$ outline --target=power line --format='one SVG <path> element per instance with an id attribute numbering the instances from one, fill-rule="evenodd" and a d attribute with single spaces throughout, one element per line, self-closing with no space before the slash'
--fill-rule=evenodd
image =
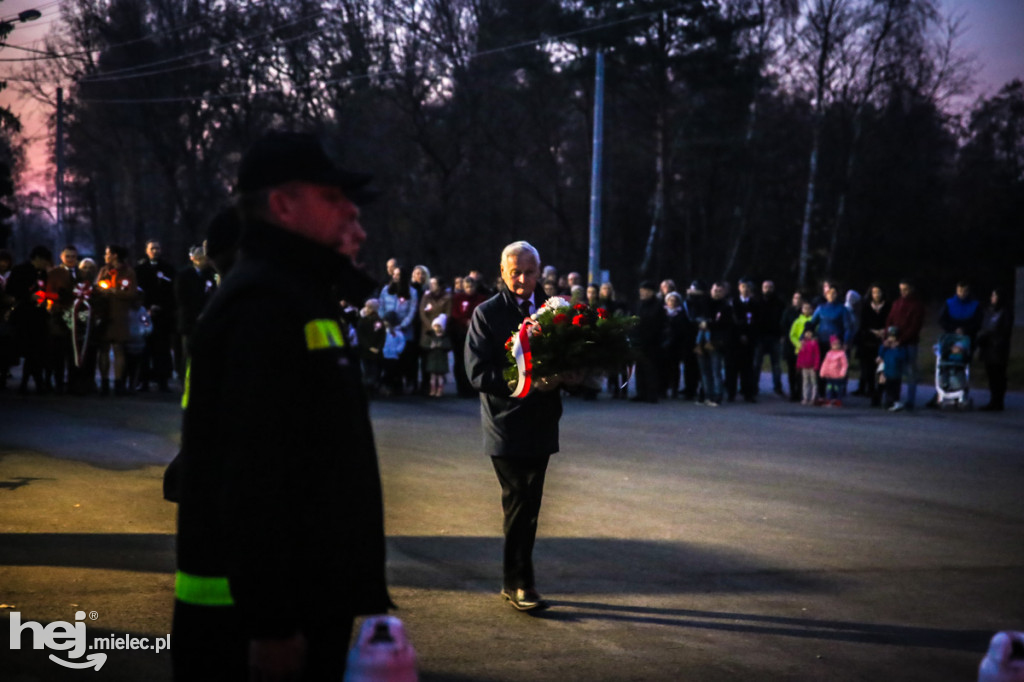
<path id="1" fill-rule="evenodd" d="M 241 99 L 286 93 L 286 87 L 265 90 L 173 97 L 135 98 L 78 98 L 79 102 L 114 104 L 166 104 L 204 101 L 208 102 Z M 660 10 L 597 24 L 551 36 L 542 35 L 541 37 L 468 55 L 466 61 L 563 40 L 575 36 L 660 15 Z M 127 68 L 114 72 L 108 72 L 99 77 L 81 79 L 79 83 L 115 82 L 141 77 L 149 77 L 202 66 L 206 64 L 219 62 L 219 58 L 197 63 L 178 66 L 171 68 L 134 74 L 130 73 L 118 76 L 116 74 L 176 61 L 193 56 L 209 54 L 210 49 L 198 52 Z M 416 68 L 411 66 L 403 69 L 358 74 L 320 81 L 319 87 L 348 84 L 373 78 L 384 78 L 406 74 Z M 323 13 L 310 15 L 241 39 L 242 44 L 267 35 L 281 29 L 321 15 Z M 299 41 L 316 33 L 308 32 L 292 38 L 285 42 Z M 10 81 L 31 82 L 34 79 L 11 78 Z M 236 41 L 218 46 L 223 49 L 240 41 Z"/>
<path id="2" fill-rule="evenodd" d="M 215 56 L 200 62 L 183 64 L 171 68 L 146 71 L 146 69 L 163 64 L 170 64 L 194 57 L 208 55 L 213 52 L 228 48 L 235 44 L 245 44 L 273 33 L 322 16 L 324 12 L 318 12 L 283 24 L 277 25 L 263 31 L 236 39 L 230 42 L 206 48 L 200 51 L 178 55 L 163 60 L 130 66 L 96 75 L 83 77 L 78 80 L 78 84 L 87 83 L 114 82 L 133 78 L 148 77 L 196 68 L 209 64 L 219 63 L 220 58 Z M 101 48 L 57 55 L 20 46 L 10 46 L 48 56 L 41 57 L 10 59 L 0 59 L 0 62 L 15 62 L 22 63 L 38 61 L 50 61 L 84 55 L 109 50 L 113 45 Z M 278 43 L 289 44 L 316 35 L 316 30 L 311 30 Z M 147 37 L 114 45 L 124 46 L 150 40 L 155 33 Z M 189 25 L 194 27 L 207 20 Z M 9 80 L 26 80 L 14 78 Z"/>
<path id="3" fill-rule="evenodd" d="M 156 31 L 141 37 L 117 43 L 111 43 L 99 48 L 75 51 L 58 54 L 51 54 L 47 52 L 38 52 L 47 55 L 49 60 L 68 59 L 76 57 L 150 41 L 156 38 L 191 29 L 209 22 L 209 17 L 204 18 L 179 26 L 160 31 Z M 315 18 L 323 15 L 325 11 L 320 11 L 270 29 L 270 31 L 290 26 L 311 18 Z M 163 62 L 151 62 L 124 68 L 123 71 L 130 72 Z M 23 62 L 40 61 L 35 58 L 24 58 L 20 59 L 0 59 L 0 62 Z M 268 32 L 266 31 L 250 36 L 245 36 L 237 40 L 245 41 L 263 36 Z M 164 61 L 171 61 L 188 57 L 190 55 L 181 55 Z M 118 73 L 122 70 L 109 72 L 103 76 Z M 47 25 L 59 20 L 59 16 L 47 23 Z M 6 44 L 15 48 L 23 46 Z M 59 4 L 59 1 L 51 4 Z M 36 28 L 40 24 L 34 24 Z"/>
<path id="4" fill-rule="evenodd" d="M 207 55 L 211 52 L 227 48 L 239 42 L 244 44 L 256 39 L 264 37 L 278 30 L 297 25 L 305 21 L 321 16 L 321 13 L 304 17 L 292 22 L 273 27 L 262 32 L 198 51 L 129 67 L 82 78 L 79 82 L 92 83 L 122 80 L 131 78 L 148 77 L 217 62 L 218 58 L 213 58 L 208 61 L 195 64 L 188 64 L 163 70 L 143 71 L 143 69 L 184 60 L 192 57 Z M 310 31 L 281 42 L 285 44 L 316 35 L 315 31 Z"/>

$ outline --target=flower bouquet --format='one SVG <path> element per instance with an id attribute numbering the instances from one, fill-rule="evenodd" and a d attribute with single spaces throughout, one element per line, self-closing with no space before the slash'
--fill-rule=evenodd
<path id="1" fill-rule="evenodd" d="M 592 308 L 584 303 L 572 305 L 562 297 L 552 297 L 535 313 L 521 324 L 519 330 L 508 339 L 505 345 L 509 365 L 503 375 L 513 392 L 511 397 L 525 397 L 536 381 L 565 373 L 578 373 L 593 379 L 604 373 L 632 363 L 636 355 L 630 344 L 628 332 L 639 321 L 634 316 L 612 316 L 603 308 Z"/>

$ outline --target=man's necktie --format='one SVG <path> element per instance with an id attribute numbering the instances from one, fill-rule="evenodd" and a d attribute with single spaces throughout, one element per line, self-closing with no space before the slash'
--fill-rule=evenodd
<path id="1" fill-rule="evenodd" d="M 531 316 L 531 301 L 528 299 L 521 302 L 519 306 L 524 318 Z"/>

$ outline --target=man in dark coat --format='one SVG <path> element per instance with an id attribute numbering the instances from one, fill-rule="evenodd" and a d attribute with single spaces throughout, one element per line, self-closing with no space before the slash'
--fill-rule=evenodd
<path id="1" fill-rule="evenodd" d="M 667 317 L 663 304 L 656 298 L 657 286 L 653 281 L 646 280 L 639 285 L 639 297 L 635 311 L 639 321 L 632 333 L 633 341 L 638 351 L 636 366 L 636 396 L 631 400 L 639 402 L 657 403 L 660 384 L 658 370 L 662 365 L 663 342 L 666 335 Z"/>
<path id="2" fill-rule="evenodd" d="M 754 359 L 758 336 L 758 325 L 761 314 L 760 303 L 754 296 L 753 283 L 749 278 L 740 281 L 738 286 L 739 292 L 732 302 L 732 308 L 734 316 L 734 331 L 733 342 L 726 360 L 726 392 L 731 403 L 735 398 L 738 379 L 740 392 L 746 402 L 756 402 L 757 386 L 760 370 L 754 373 Z"/>
<path id="3" fill-rule="evenodd" d="M 43 378 L 48 353 L 49 319 L 44 298 L 48 271 L 53 263 L 52 251 L 43 246 L 35 246 L 30 253 L 29 260 L 13 267 L 7 279 L 6 292 L 13 300 L 13 308 L 10 314 L 10 322 L 14 330 L 16 352 L 24 359 L 19 393 L 26 394 L 29 377 L 33 379 L 37 393 L 46 393 L 52 388 Z"/>
<path id="4" fill-rule="evenodd" d="M 691 332 L 682 347 L 684 387 L 684 397 L 688 400 L 693 400 L 697 398 L 701 382 L 701 372 L 696 349 L 696 333 L 700 319 L 706 316 L 708 285 L 702 280 L 693 280 L 686 292 L 686 296 L 683 306 L 686 315 L 690 323 Z"/>
<path id="5" fill-rule="evenodd" d="M 258 140 L 241 161 L 238 186 L 245 225 L 239 261 L 200 318 L 194 333 L 186 391 L 181 450 L 176 468 L 168 470 L 165 490 L 179 502 L 172 660 L 175 680 L 341 680 L 354 616 L 382 612 L 391 606 L 386 586 L 382 496 L 374 441 L 356 355 L 338 325 L 338 299 L 362 300 L 374 285 L 352 262 L 366 236 L 358 220 L 368 176 L 343 171 L 326 155 L 318 138 L 310 134 L 273 132 Z"/>
<path id="6" fill-rule="evenodd" d="M 142 363 L 139 390 L 146 391 L 151 381 L 155 381 L 161 391 L 169 391 L 168 382 L 172 373 L 172 342 L 175 331 L 175 294 L 174 285 L 175 273 L 172 266 L 160 258 L 162 248 L 159 240 L 151 239 L 145 245 L 146 258 L 142 259 L 136 267 L 136 281 L 142 292 L 143 306 L 148 310 L 153 327 L 146 339 Z"/>
<path id="7" fill-rule="evenodd" d="M 781 321 L 786 309 L 785 303 L 776 291 L 774 281 L 765 279 L 762 283 L 762 294 L 759 304 L 759 315 L 757 319 L 757 347 L 754 357 L 755 394 L 757 393 L 763 360 L 766 354 L 769 358 L 774 393 L 781 396 L 785 395 L 782 387 L 780 354 L 782 346 L 783 335 Z"/>
<path id="8" fill-rule="evenodd" d="M 715 408 L 721 404 L 724 390 L 724 366 L 728 351 L 731 345 L 735 319 L 731 304 L 726 297 L 727 283 L 719 281 L 711 285 L 711 297 L 707 300 L 702 316 L 698 318 L 698 355 L 706 399 L 703 404 Z"/>
<path id="9" fill-rule="evenodd" d="M 484 451 L 490 457 L 501 486 L 504 523 L 503 597 L 516 609 L 526 611 L 545 607 L 545 603 L 536 589 L 532 557 L 549 456 L 559 450 L 559 421 L 562 411 L 558 379 L 539 380 L 524 398 L 513 398 L 511 389 L 502 374 L 507 364 L 505 344 L 527 316 L 537 311 L 543 302 L 534 294 L 540 273 L 540 257 L 535 247 L 521 240 L 505 246 L 501 258 L 501 273 L 505 288 L 477 307 L 473 313 L 465 347 L 465 366 L 471 385 L 480 392 Z"/>

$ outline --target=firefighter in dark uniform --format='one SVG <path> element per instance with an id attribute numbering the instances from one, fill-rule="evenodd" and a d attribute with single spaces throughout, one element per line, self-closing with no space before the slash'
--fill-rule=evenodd
<path id="1" fill-rule="evenodd" d="M 386 586 L 382 496 L 375 447 L 356 357 L 338 326 L 338 299 L 364 300 L 374 283 L 352 265 L 364 237 L 357 204 L 365 202 L 368 177 L 340 170 L 312 134 L 271 132 L 255 144 L 241 161 L 238 184 L 244 228 L 239 260 L 202 315 L 195 332 L 186 383 L 181 453 L 168 472 L 164 489 L 179 503 L 172 657 L 175 680 L 341 680 L 354 616 L 385 612 L 391 605 Z"/>

